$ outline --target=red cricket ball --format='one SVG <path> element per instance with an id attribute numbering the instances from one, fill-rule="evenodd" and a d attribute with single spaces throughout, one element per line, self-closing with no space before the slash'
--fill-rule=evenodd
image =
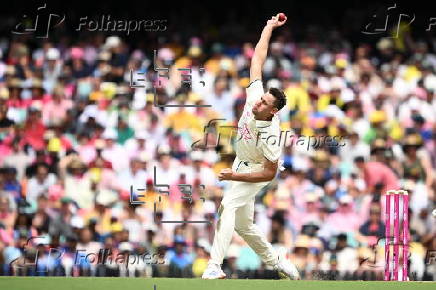
<path id="1" fill-rule="evenodd" d="M 279 13 L 278 20 L 280 21 L 284 21 L 286 18 L 285 14 L 283 13 Z"/>

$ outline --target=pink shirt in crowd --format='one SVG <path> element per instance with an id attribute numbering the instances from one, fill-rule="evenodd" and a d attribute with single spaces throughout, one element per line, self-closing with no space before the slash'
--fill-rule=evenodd
<path id="1" fill-rule="evenodd" d="M 384 164 L 380 162 L 371 162 L 373 161 L 365 163 L 364 176 L 364 180 L 368 188 L 374 187 L 377 183 L 383 183 L 384 185 L 383 194 L 388 190 L 395 190 L 399 189 L 399 182 L 398 178 L 395 174 L 389 167 Z"/>

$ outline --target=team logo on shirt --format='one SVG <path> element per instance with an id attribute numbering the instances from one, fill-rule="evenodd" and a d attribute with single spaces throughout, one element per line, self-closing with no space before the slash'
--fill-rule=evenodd
<path id="1" fill-rule="evenodd" d="M 246 123 L 245 122 L 242 128 L 241 127 L 239 131 L 242 136 L 243 139 L 244 137 L 244 140 L 252 139 L 251 134 Z"/>

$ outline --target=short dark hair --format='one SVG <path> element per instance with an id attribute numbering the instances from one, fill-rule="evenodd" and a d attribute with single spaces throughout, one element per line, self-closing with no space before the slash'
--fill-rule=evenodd
<path id="1" fill-rule="evenodd" d="M 275 99 L 274 106 L 279 110 L 281 110 L 286 104 L 286 96 L 283 91 L 280 90 L 276 88 L 270 88 L 268 92 L 275 97 Z"/>
<path id="2" fill-rule="evenodd" d="M 362 156 L 358 156 L 354 158 L 354 162 L 358 163 L 359 162 L 365 162 L 365 158 Z"/>

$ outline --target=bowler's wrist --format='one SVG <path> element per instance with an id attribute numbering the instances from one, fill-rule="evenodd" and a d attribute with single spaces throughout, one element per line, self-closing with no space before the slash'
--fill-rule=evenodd
<path id="1" fill-rule="evenodd" d="M 240 173 L 234 172 L 233 172 L 230 178 L 230 180 L 235 181 L 237 181 L 240 177 Z"/>

